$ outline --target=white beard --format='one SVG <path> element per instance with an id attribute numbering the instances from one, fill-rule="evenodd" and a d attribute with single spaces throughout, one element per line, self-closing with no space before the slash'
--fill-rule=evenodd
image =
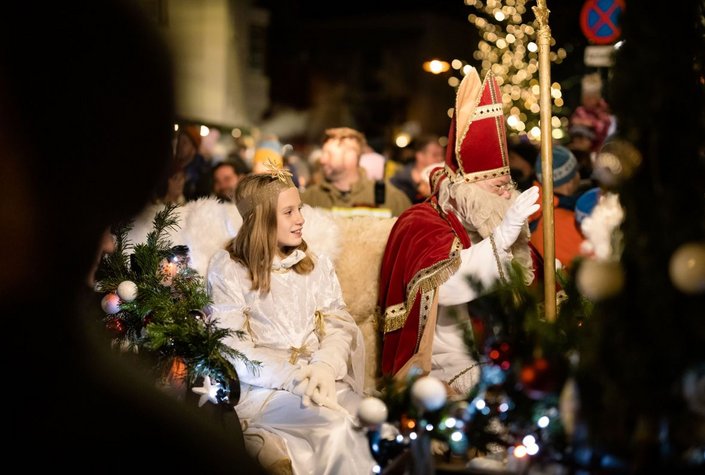
<path id="1" fill-rule="evenodd" d="M 441 185 L 439 192 L 439 203 L 443 209 L 453 211 L 458 217 L 467 231 L 472 242 L 476 243 L 488 237 L 502 221 L 507 211 L 520 193 L 514 189 L 509 200 L 484 190 L 474 183 L 469 184 L 462 182 L 451 185 L 447 179 Z M 524 272 L 524 280 L 527 285 L 533 282 L 534 277 L 533 262 L 528 244 L 531 236 L 528 223 L 524 223 L 524 229 L 510 249 L 512 253 L 514 262 L 518 263 Z"/>

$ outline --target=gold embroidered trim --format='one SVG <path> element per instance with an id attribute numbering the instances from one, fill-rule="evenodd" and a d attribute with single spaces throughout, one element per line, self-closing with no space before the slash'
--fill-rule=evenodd
<path id="1" fill-rule="evenodd" d="M 289 363 L 293 365 L 297 362 L 300 357 L 306 357 L 311 356 L 311 351 L 304 345 L 300 347 L 290 347 L 291 354 L 289 359 Z"/>
<path id="2" fill-rule="evenodd" d="M 503 266 L 500 260 L 493 233 L 491 233 L 489 237 L 494 255 L 496 263 L 498 270 L 499 276 L 502 282 L 506 283 L 507 279 L 505 275 Z"/>
<path id="3" fill-rule="evenodd" d="M 384 332 L 387 333 L 397 330 L 403 327 L 407 319 L 409 310 L 412 308 L 416 299 L 416 295 L 419 290 L 424 293 L 435 289 L 447 281 L 458 269 L 460 265 L 460 252 L 462 246 L 458 238 L 454 237 L 450 252 L 448 258 L 438 262 L 427 268 L 420 270 L 412 279 L 407 286 L 406 303 L 393 305 L 385 309 L 384 318 Z"/>
<path id="4" fill-rule="evenodd" d="M 482 119 L 491 117 L 495 117 L 503 115 L 503 107 L 501 103 L 495 103 L 493 99 L 493 103 L 488 105 L 480 106 L 476 108 L 473 114 L 473 120 L 478 119 Z"/>
<path id="5" fill-rule="evenodd" d="M 458 172 L 454 173 L 446 164 L 445 168 L 446 172 L 452 183 L 462 182 L 473 183 L 479 181 L 498 177 L 510 174 L 505 140 L 502 140 L 503 135 L 500 134 L 500 120 L 504 121 L 503 107 L 501 99 L 496 97 L 496 93 L 491 78 L 494 78 L 494 74 L 490 71 L 486 75 L 480 87 L 480 93 L 474 102 L 473 114 L 469 121 L 462 130 L 462 134 L 458 134 L 458 128 L 463 126 L 456 121 L 456 137 L 455 150 L 456 160 L 458 164 Z M 461 154 L 461 145 L 464 141 L 470 126 L 474 120 L 490 119 L 494 119 L 501 152 L 503 166 L 496 169 L 466 174 L 463 165 L 463 158 Z M 483 91 L 488 84 L 491 96 L 492 104 L 480 107 L 478 111 L 478 105 L 481 100 Z M 458 95 L 460 88 L 456 92 L 456 98 L 455 115 L 458 116 Z M 495 115 L 494 109 L 498 109 L 501 114 Z M 485 109 L 492 111 L 492 114 L 485 113 Z"/>
<path id="6" fill-rule="evenodd" d="M 464 127 L 462 134 L 459 134 L 457 129 L 459 125 L 456 120 L 456 141 L 455 146 L 456 158 L 458 165 L 459 174 L 464 176 L 463 158 L 460 153 L 461 145 L 464 141 L 470 126 L 474 120 L 472 116 Z M 480 88 L 480 92 L 474 102 L 473 107 L 473 114 L 478 105 L 481 100 L 485 85 L 493 74 L 490 70 L 487 74 L 481 84 Z M 458 115 L 458 93 L 460 89 L 459 87 L 456 96 L 455 114 Z"/>
<path id="7" fill-rule="evenodd" d="M 417 334 L 417 340 L 415 350 L 416 354 L 419 350 L 422 336 L 431 311 L 435 293 L 435 288 L 430 290 L 422 293 L 421 300 L 419 320 L 419 326 Z"/>
<path id="8" fill-rule="evenodd" d="M 315 321 L 315 327 L 314 331 L 320 340 L 325 336 L 325 324 L 324 319 L 325 315 L 317 309 L 314 315 Z"/>
<path id="9" fill-rule="evenodd" d="M 452 385 L 458 378 L 466 373 L 472 369 L 480 365 L 479 363 L 473 363 L 473 364 L 464 369 L 451 378 L 448 382 L 448 385 Z"/>
<path id="10" fill-rule="evenodd" d="M 498 139 L 499 143 L 502 161 L 503 166 L 509 168 L 507 151 L 506 148 L 506 140 L 502 140 L 505 136 L 503 129 L 503 124 L 505 119 L 503 112 L 501 116 L 494 116 L 494 120 L 496 129 L 496 135 Z M 492 80 L 489 85 L 490 92 L 491 98 L 493 103 L 499 103 L 501 108 L 502 102 L 502 98 L 496 96 L 496 92 L 493 86 L 496 83 Z"/>
<path id="11" fill-rule="evenodd" d="M 483 171 L 465 174 L 459 168 L 459 173 L 454 172 L 448 165 L 445 165 L 445 172 L 452 183 L 466 182 L 467 183 L 474 183 L 478 181 L 495 178 L 510 174 L 510 169 L 506 166 L 490 170 Z"/>
<path id="12" fill-rule="evenodd" d="M 251 311 L 249 307 L 247 307 L 242 310 L 243 315 L 245 318 L 244 324 L 243 326 L 247 334 L 248 333 L 249 334 L 251 339 L 254 340 L 253 335 L 251 328 Z"/>

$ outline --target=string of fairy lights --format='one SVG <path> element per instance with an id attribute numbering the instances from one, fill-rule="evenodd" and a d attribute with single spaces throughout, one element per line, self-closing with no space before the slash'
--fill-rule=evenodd
<path id="1" fill-rule="evenodd" d="M 475 12 L 468 15 L 468 21 L 477 28 L 481 37 L 472 57 L 480 67 L 480 76 L 484 77 L 490 70 L 495 74 L 503 95 L 503 101 L 507 115 L 507 125 L 511 134 L 526 134 L 537 141 L 540 137 L 539 110 L 538 47 L 535 38 L 537 25 L 532 13 L 526 6 L 527 0 L 465 0 L 465 4 L 474 8 Z M 552 113 L 551 125 L 553 138 L 559 140 L 563 138 L 569 122 L 560 83 L 554 81 L 551 85 Z M 563 47 L 550 52 L 550 62 L 560 64 L 567 56 L 567 52 Z M 453 69 L 464 75 L 471 66 L 465 61 L 455 59 L 450 63 Z M 452 87 L 457 87 L 461 79 L 452 75 L 447 82 Z M 551 37 L 551 48 L 556 45 L 555 39 Z"/>

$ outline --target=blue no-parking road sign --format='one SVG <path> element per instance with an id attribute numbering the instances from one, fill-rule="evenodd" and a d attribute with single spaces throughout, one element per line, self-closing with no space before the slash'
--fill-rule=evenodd
<path id="1" fill-rule="evenodd" d="M 587 0 L 582 7 L 580 18 L 580 26 L 585 36 L 591 41 L 596 44 L 610 44 L 615 42 L 621 34 L 621 29 L 619 25 L 619 19 L 625 8 L 624 0 Z"/>

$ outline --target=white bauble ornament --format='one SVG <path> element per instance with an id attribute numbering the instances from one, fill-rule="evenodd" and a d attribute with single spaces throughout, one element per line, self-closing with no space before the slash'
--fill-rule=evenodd
<path id="1" fill-rule="evenodd" d="M 120 283 L 117 288 L 117 294 L 122 301 L 129 302 L 133 301 L 136 299 L 138 291 L 137 285 L 131 281 L 127 280 Z"/>
<path id="2" fill-rule="evenodd" d="M 101 307 L 105 313 L 110 315 L 118 313 L 120 310 L 120 299 L 118 295 L 114 293 L 108 293 L 102 298 L 101 303 Z"/>
<path id="3" fill-rule="evenodd" d="M 669 265 L 669 274 L 672 282 L 676 288 L 685 293 L 692 294 L 696 294 L 705 292 L 705 243 L 697 242 L 691 242 L 682 245 L 675 251 L 671 257 Z"/>
<path id="4" fill-rule="evenodd" d="M 374 397 L 366 397 L 360 402 L 357 413 L 360 420 L 363 424 L 373 426 L 381 424 L 387 420 L 388 414 L 388 409 L 384 402 L 378 398 Z"/>
<path id="5" fill-rule="evenodd" d="M 414 404 L 421 409 L 429 411 L 434 411 L 440 409 L 445 404 L 447 397 L 447 392 L 446 388 L 442 382 L 436 378 L 429 376 L 418 378 L 411 387 L 411 397 Z"/>
<path id="6" fill-rule="evenodd" d="M 578 289 L 582 295 L 593 301 L 597 301 L 617 295 L 622 290 L 624 283 L 624 275 L 622 267 L 618 262 L 610 261 L 586 260 L 581 263 L 576 276 Z"/>

